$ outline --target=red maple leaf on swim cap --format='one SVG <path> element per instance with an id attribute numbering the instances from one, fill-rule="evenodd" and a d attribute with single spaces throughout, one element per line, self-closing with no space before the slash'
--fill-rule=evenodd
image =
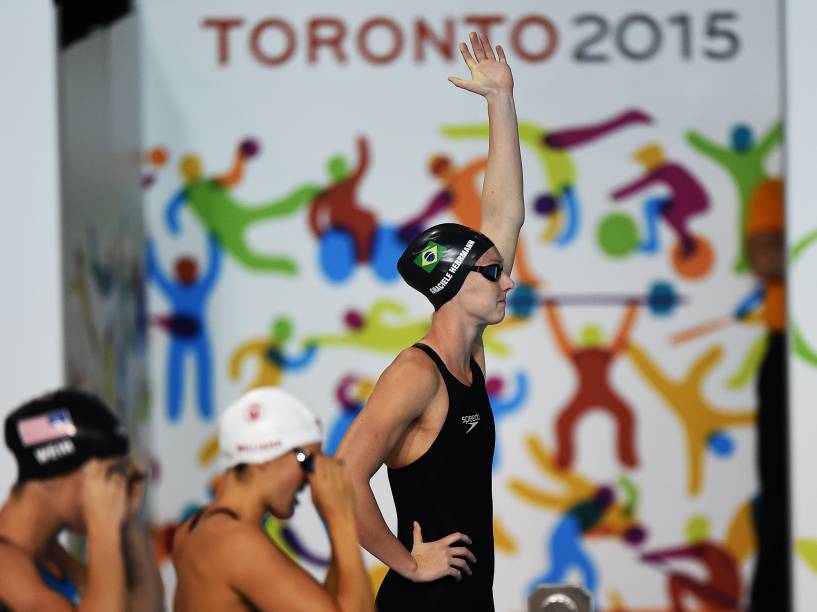
<path id="1" fill-rule="evenodd" d="M 261 409 L 260 405 L 256 404 L 252 404 L 249 408 L 247 414 L 248 420 L 253 421 L 257 420 L 260 417 Z"/>

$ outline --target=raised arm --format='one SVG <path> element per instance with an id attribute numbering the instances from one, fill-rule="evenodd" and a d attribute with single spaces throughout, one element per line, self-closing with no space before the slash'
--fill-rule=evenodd
<path id="1" fill-rule="evenodd" d="M 345 467 L 337 460 L 323 456 L 317 456 L 315 464 L 315 472 L 309 476 L 313 502 L 319 514 L 327 526 L 331 543 L 331 553 L 330 566 L 324 582 L 324 587 L 343 612 L 373 612 L 374 608 L 370 582 L 363 563 L 356 526 L 355 513 L 354 490 Z"/>
<path id="2" fill-rule="evenodd" d="M 129 612 L 159 612 L 164 610 L 164 592 L 160 575 L 155 559 L 155 554 L 151 540 L 143 526 L 131 525 L 126 528 L 123 543 L 128 569 L 129 582 L 127 595 Z"/>
<path id="3" fill-rule="evenodd" d="M 628 307 L 618 333 L 609 350 L 614 354 L 626 349 L 629 342 L 629 337 L 636 320 L 639 308 L 639 304 L 635 302 L 631 302 Z"/>
<path id="4" fill-rule="evenodd" d="M 775 122 L 775 124 L 764 137 L 758 146 L 758 153 L 761 158 L 762 159 L 769 155 L 775 146 L 776 146 L 782 141 L 783 135 L 783 126 L 781 121 Z"/>
<path id="5" fill-rule="evenodd" d="M 687 545 L 670 548 L 661 549 L 642 554 L 642 560 L 653 562 L 662 562 L 670 559 L 689 558 L 694 557 L 695 548 L 692 546 Z"/>
<path id="6" fill-rule="evenodd" d="M 272 349 L 268 354 L 277 365 L 288 371 L 292 372 L 301 370 L 307 367 L 314 359 L 317 354 L 318 346 L 313 343 L 309 343 L 304 346 L 301 355 L 289 356 L 285 354 L 280 350 Z"/>
<path id="7" fill-rule="evenodd" d="M 546 319 L 553 333 L 557 345 L 563 354 L 567 356 L 573 353 L 574 349 L 565 331 L 558 313 L 558 307 L 555 302 L 548 300 L 545 304 L 545 309 Z"/>
<path id="8" fill-rule="evenodd" d="M 724 159 L 730 154 L 729 150 L 708 139 L 700 133 L 692 130 L 686 133 L 687 139 L 691 146 L 703 154 L 716 160 L 720 160 Z"/>
<path id="9" fill-rule="evenodd" d="M 146 267 L 148 275 L 160 288 L 167 296 L 171 296 L 174 292 L 174 285 L 170 280 L 163 272 L 156 253 L 155 244 L 152 238 L 146 241 Z"/>
<path id="10" fill-rule="evenodd" d="M 223 187 L 228 188 L 235 186 L 242 180 L 248 156 L 245 152 L 244 142 L 237 148 L 232 167 L 226 172 L 219 176 L 214 180 Z"/>
<path id="11" fill-rule="evenodd" d="M 128 589 L 127 598 L 129 612 L 159 612 L 164 610 L 164 596 L 162 584 L 151 540 L 139 517 L 144 491 L 144 479 L 129 486 L 129 515 L 122 531 L 124 556 Z M 140 473 L 140 468 L 133 466 L 131 474 L 135 477 Z"/>
<path id="12" fill-rule="evenodd" d="M 168 203 L 165 213 L 165 220 L 167 227 L 174 235 L 178 235 L 181 230 L 179 215 L 181 208 L 186 204 L 186 192 L 185 188 L 180 188 L 172 197 Z"/>
<path id="13" fill-rule="evenodd" d="M 83 513 L 87 527 L 87 585 L 81 602 L 77 609 L 82 612 L 89 611 L 117 611 L 126 609 L 126 577 L 122 543 L 122 525 L 127 515 L 127 484 L 123 475 L 109 472 L 99 460 L 91 460 L 83 468 Z"/>
<path id="14" fill-rule="evenodd" d="M 318 455 L 315 462 L 315 473 L 310 476 L 313 499 L 320 515 L 325 520 L 331 543 L 332 555 L 330 571 L 325 584 L 321 585 L 296 563 L 292 562 L 277 546 L 270 545 L 267 536 L 259 530 L 239 526 L 226 538 L 220 550 L 214 550 L 213 554 L 236 559 L 252 559 L 252 564 L 231 564 L 228 576 L 231 588 L 253 609 L 261 611 L 286 610 L 290 612 L 372 612 L 374 608 L 369 580 L 364 567 L 355 528 L 351 495 L 347 479 L 342 476 L 342 467 L 328 458 Z M 272 577 L 286 588 L 269 588 Z M 325 493 L 316 495 L 317 488 L 330 493 L 334 499 L 330 501 Z"/>
<path id="15" fill-rule="evenodd" d="M 252 604 L 254 610 L 290 610 L 294 612 L 337 612 L 341 609 L 326 590 L 309 574 L 299 566 L 293 563 L 276 546 L 272 546 L 260 529 L 257 533 L 242 532 L 232 535 L 224 550 L 212 551 L 238 559 L 252 559 L 252 563 L 240 564 L 242 570 L 236 571 L 230 582 L 232 589 L 239 593 L 244 600 Z M 270 588 L 270 582 L 272 577 L 287 588 Z"/>
<path id="16" fill-rule="evenodd" d="M 425 355 L 416 350 L 406 350 L 384 371 L 366 405 L 350 427 L 335 455 L 345 463 L 355 490 L 357 522 L 361 545 L 400 575 L 417 582 L 432 581 L 447 575 L 460 577 L 459 567 L 467 571 L 464 560 L 453 555 L 473 556 L 463 548 L 450 548 L 459 539 L 470 542 L 459 534 L 453 534 L 435 542 L 422 543 L 420 527 L 415 524 L 415 539 L 412 551 L 407 550 L 389 529 L 378 506 L 370 485 L 370 479 L 384 463 L 411 424 L 422 415 L 426 407 L 438 392 L 440 381 L 436 370 Z"/>
<path id="17" fill-rule="evenodd" d="M 640 373 L 654 389 L 660 393 L 664 399 L 668 401 L 678 393 L 677 389 L 678 385 L 676 381 L 672 380 L 656 363 L 646 351 L 636 343 L 629 343 L 627 353 Z"/>
<path id="18" fill-rule="evenodd" d="M 517 120 L 513 96 L 513 77 L 502 46 L 497 46 L 496 53 L 484 34 L 471 33 L 470 38 L 473 56 L 464 42 L 460 44 L 460 51 L 471 73 L 471 80 L 467 81 L 456 77 L 448 78 L 454 85 L 485 97 L 488 107 L 489 129 L 489 150 L 483 186 L 481 210 L 481 231 L 493 241 L 503 258 L 506 271 L 511 272 L 515 256 L 516 246 L 525 215 L 524 207 L 522 169 Z"/>
<path id="19" fill-rule="evenodd" d="M 202 286 L 205 292 L 208 292 L 217 279 L 220 272 L 222 261 L 222 250 L 218 238 L 213 234 L 208 235 L 209 264 L 208 269 L 206 274 L 202 281 Z"/>
<path id="20" fill-rule="evenodd" d="M 261 339 L 251 340 L 241 345 L 232 353 L 229 363 L 229 376 L 231 380 L 236 380 L 240 377 L 243 363 L 251 356 L 259 356 L 259 358 L 263 358 L 269 342 L 265 337 Z"/>
<path id="21" fill-rule="evenodd" d="M 328 213 L 324 213 L 324 209 L 328 211 L 331 207 L 331 203 L 328 197 L 328 189 L 318 194 L 310 204 L 308 214 L 308 222 L 311 230 L 316 237 L 320 237 L 328 223 Z"/>
<path id="22" fill-rule="evenodd" d="M 637 193 L 657 180 L 651 173 L 646 175 L 616 189 L 612 194 L 612 198 L 616 200 L 623 199 Z"/>
<path id="23" fill-rule="evenodd" d="M 358 163 L 355 171 L 351 178 L 352 183 L 360 180 L 367 170 L 369 162 L 369 154 L 368 143 L 365 137 L 359 137 L 357 141 L 358 153 Z"/>

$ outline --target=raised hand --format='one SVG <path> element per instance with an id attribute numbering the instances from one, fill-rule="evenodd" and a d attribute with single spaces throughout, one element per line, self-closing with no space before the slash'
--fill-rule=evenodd
<path id="1" fill-rule="evenodd" d="M 147 475 L 146 468 L 138 462 L 129 463 L 126 474 L 127 482 L 128 504 L 128 520 L 135 519 L 141 510 L 145 492 Z"/>
<path id="2" fill-rule="evenodd" d="M 113 529 L 118 531 L 127 518 L 128 508 L 127 479 L 120 471 L 111 470 L 101 461 L 95 459 L 87 462 L 84 468 L 82 493 L 83 513 L 87 530 L 92 531 L 99 529 Z"/>
<path id="3" fill-rule="evenodd" d="M 410 577 L 414 582 L 430 582 L 448 576 L 452 576 L 459 582 L 462 578 L 462 571 L 470 576 L 472 572 L 466 559 L 476 564 L 476 559 L 472 552 L 464 546 L 453 546 L 460 541 L 470 545 L 471 541 L 467 534 L 455 533 L 433 542 L 423 542 L 422 533 L 419 523 L 414 522 L 413 545 L 411 553 L 417 564 L 415 571 Z"/>
<path id="4" fill-rule="evenodd" d="M 472 32 L 470 38 L 473 56 L 466 43 L 460 43 L 459 48 L 464 60 L 470 71 L 471 75 L 471 81 L 449 76 L 449 81 L 456 86 L 481 95 L 487 98 L 496 95 L 510 95 L 513 90 L 513 77 L 502 47 L 498 45 L 495 52 L 486 35 Z"/>
<path id="5" fill-rule="evenodd" d="M 308 478 L 311 490 L 313 502 L 319 514 L 328 523 L 338 520 L 354 521 L 354 491 L 347 473 L 342 463 L 337 459 L 320 454 L 315 456 L 315 470 Z"/>

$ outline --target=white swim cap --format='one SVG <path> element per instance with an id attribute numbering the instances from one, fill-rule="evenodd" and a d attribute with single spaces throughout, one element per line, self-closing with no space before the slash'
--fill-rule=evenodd
<path id="1" fill-rule="evenodd" d="M 225 469 L 242 463 L 257 464 L 272 460 L 299 446 L 322 441 L 322 427 L 319 419 L 299 400 L 287 392 L 275 387 L 263 387 L 249 391 L 222 412 L 219 421 L 219 443 Z"/>

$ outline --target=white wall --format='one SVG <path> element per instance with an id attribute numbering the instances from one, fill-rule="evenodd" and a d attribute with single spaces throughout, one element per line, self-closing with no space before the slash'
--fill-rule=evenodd
<path id="1" fill-rule="evenodd" d="M 55 16 L 51 0 L 1 1 L 0 6 L 0 82 L 4 83 L 0 103 L 0 179 L 3 185 L 3 197 L 0 201 L 3 222 L 0 226 L 0 285 L 3 289 L 0 304 L 0 420 L 24 399 L 61 384 L 63 379 L 62 305 L 57 116 Z M 11 455 L 0 444 L 0 497 L 17 476 Z"/>
<path id="2" fill-rule="evenodd" d="M 817 117 L 817 74 L 814 70 L 815 50 L 813 35 L 813 25 L 817 19 L 817 4 L 810 0 L 789 0 L 786 4 L 787 96 L 786 143 L 788 226 L 788 241 L 792 246 L 817 227 L 817 183 L 814 179 L 817 168 Z M 817 463 L 817 446 L 814 441 L 817 430 L 817 414 L 814 403 L 817 392 L 817 369 L 793 355 L 791 362 L 791 409 L 793 533 L 795 545 L 811 542 L 810 547 L 817 545 L 817 488 L 814 481 L 814 468 Z M 812 316 L 817 302 L 817 285 L 814 280 L 817 267 L 817 249 L 811 247 L 791 266 L 789 281 L 790 318 L 798 323 L 804 336 L 812 346 L 817 345 L 817 320 Z M 817 609 L 817 566 L 810 565 L 801 553 L 795 553 L 794 566 L 795 611 L 804 612 Z"/>

